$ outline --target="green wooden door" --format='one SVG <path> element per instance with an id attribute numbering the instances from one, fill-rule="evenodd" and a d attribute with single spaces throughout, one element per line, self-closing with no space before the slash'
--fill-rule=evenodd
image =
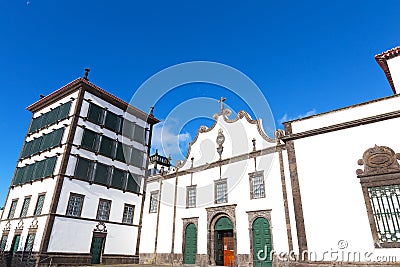
<path id="1" fill-rule="evenodd" d="M 92 257 L 91 262 L 93 264 L 99 264 L 101 259 L 102 251 L 103 246 L 104 238 L 100 237 L 93 237 L 92 242 L 91 249 L 91 253 Z"/>
<path id="2" fill-rule="evenodd" d="M 14 238 L 12 246 L 12 255 L 13 255 L 17 252 L 20 240 L 20 235 L 16 235 Z"/>
<path id="3" fill-rule="evenodd" d="M 196 259 L 197 247 L 197 230 L 195 224 L 191 223 L 186 227 L 185 234 L 184 263 L 185 264 L 195 264 Z"/>
<path id="4" fill-rule="evenodd" d="M 224 254 L 223 247 L 223 233 L 220 231 L 215 231 L 215 248 L 214 252 L 216 265 L 224 265 Z"/>
<path id="5" fill-rule="evenodd" d="M 270 253 L 271 253 L 272 247 L 269 221 L 264 218 L 257 218 L 253 223 L 252 229 L 253 233 L 253 255 L 254 267 L 272 267 L 272 261 Z"/>

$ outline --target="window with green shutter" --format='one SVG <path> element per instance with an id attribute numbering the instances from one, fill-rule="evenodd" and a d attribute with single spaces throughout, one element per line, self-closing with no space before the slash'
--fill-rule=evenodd
<path id="1" fill-rule="evenodd" d="M 59 107 L 56 108 L 48 112 L 46 118 L 47 122 L 46 120 L 46 125 L 50 125 L 56 122 L 58 117 L 59 109 Z"/>
<path id="2" fill-rule="evenodd" d="M 38 116 L 40 117 L 33 118 L 32 121 L 31 126 L 29 132 L 30 133 L 34 132 L 35 131 L 41 127 L 42 116 Z"/>
<path id="3" fill-rule="evenodd" d="M 145 138 L 146 134 L 145 133 L 145 129 L 142 127 L 136 124 L 134 129 L 134 133 L 133 140 L 142 144 L 145 144 Z"/>
<path id="4" fill-rule="evenodd" d="M 61 120 L 67 117 L 68 117 L 71 105 L 71 101 L 68 102 L 64 104 L 59 107 L 59 112 L 57 118 L 57 120 Z"/>
<path id="5" fill-rule="evenodd" d="M 33 140 L 33 142 L 30 153 L 31 155 L 39 152 L 40 150 L 41 144 L 43 137 L 41 136 Z"/>
<path id="6" fill-rule="evenodd" d="M 120 161 L 122 162 L 126 162 L 125 159 L 124 150 L 127 151 L 127 149 L 128 149 L 126 145 L 125 145 L 120 142 L 118 142 L 117 145 L 117 149 L 115 158 Z"/>
<path id="7" fill-rule="evenodd" d="M 97 105 L 92 103 L 90 103 L 87 118 L 88 120 L 94 123 L 99 124 L 101 125 L 103 121 L 103 117 L 104 109 Z"/>
<path id="8" fill-rule="evenodd" d="M 99 140 L 99 136 L 96 132 L 86 129 L 85 128 L 82 139 L 81 146 L 89 150 L 97 152 L 97 144 Z"/>
<path id="9" fill-rule="evenodd" d="M 34 174 L 32 178 L 32 180 L 36 180 L 41 178 L 44 177 L 43 175 L 46 163 L 46 160 L 41 160 L 43 161 L 40 161 L 34 164 L 36 165 Z"/>
<path id="10" fill-rule="evenodd" d="M 31 155 L 31 151 L 34 141 L 35 140 L 31 140 L 31 141 L 25 143 L 22 154 L 21 155 L 22 158 L 26 157 L 30 155 Z"/>
<path id="11" fill-rule="evenodd" d="M 84 158 L 79 157 L 77 160 L 77 164 L 75 170 L 75 177 L 89 181 L 91 177 L 90 178 L 93 166 L 93 163 L 90 161 Z"/>
<path id="12" fill-rule="evenodd" d="M 47 149 L 51 147 L 52 145 L 53 134 L 51 133 L 49 134 L 43 135 L 41 144 L 39 150 L 40 151 L 46 150 Z"/>
<path id="13" fill-rule="evenodd" d="M 62 138 L 64 132 L 64 128 L 61 128 L 56 130 L 51 133 L 52 137 L 52 141 L 50 146 L 48 146 L 50 147 L 48 148 L 57 146 L 61 144 Z"/>
<path id="14" fill-rule="evenodd" d="M 106 185 L 108 184 L 108 180 L 110 172 L 110 167 L 104 164 L 98 163 L 96 165 L 96 169 L 94 179 L 95 182 Z"/>
<path id="15" fill-rule="evenodd" d="M 125 119 L 123 121 L 122 131 L 122 135 L 132 140 L 133 140 L 134 134 L 135 123 L 132 122 Z"/>
<path id="16" fill-rule="evenodd" d="M 46 177 L 53 175 L 54 170 L 57 158 L 56 156 L 49 158 L 45 160 L 46 162 L 43 173 L 43 178 Z"/>
<path id="17" fill-rule="evenodd" d="M 125 187 L 125 172 L 119 169 L 115 168 L 114 168 L 113 172 L 111 185 L 114 187 L 121 189 L 124 189 Z"/>
<path id="18" fill-rule="evenodd" d="M 143 151 L 140 150 L 135 148 L 132 148 L 131 153 L 131 158 L 129 159 L 129 163 L 137 167 L 142 167 L 143 165 L 144 154 Z"/>
<path id="19" fill-rule="evenodd" d="M 16 169 L 13 185 L 17 185 L 22 183 L 26 168 L 25 165 L 24 167 L 20 167 Z"/>
<path id="20" fill-rule="evenodd" d="M 104 126 L 108 129 L 109 129 L 115 132 L 120 132 L 120 123 L 121 119 L 120 116 L 117 115 L 109 111 L 107 111 L 106 116 L 105 122 Z"/>
<path id="21" fill-rule="evenodd" d="M 26 168 L 22 182 L 22 183 L 26 183 L 32 181 L 34 176 L 35 166 L 37 164 L 29 164 L 31 165 L 26 165 Z"/>
<path id="22" fill-rule="evenodd" d="M 114 148 L 114 144 L 115 144 L 114 140 L 110 138 L 103 135 L 101 139 L 100 149 L 99 152 L 104 155 L 108 157 L 113 158 L 114 156 L 114 152 L 113 154 Z"/>
<path id="23" fill-rule="evenodd" d="M 127 186 L 127 190 L 138 193 L 140 192 L 140 179 L 139 177 L 135 175 L 135 176 L 130 173 L 128 173 L 128 179 Z"/>

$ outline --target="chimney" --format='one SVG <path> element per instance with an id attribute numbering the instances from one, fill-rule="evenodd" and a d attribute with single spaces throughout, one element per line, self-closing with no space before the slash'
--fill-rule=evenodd
<path id="1" fill-rule="evenodd" d="M 383 70 L 386 76 L 394 94 L 400 93 L 400 46 L 399 46 L 392 49 L 382 53 L 375 56 L 375 59 L 380 66 Z"/>

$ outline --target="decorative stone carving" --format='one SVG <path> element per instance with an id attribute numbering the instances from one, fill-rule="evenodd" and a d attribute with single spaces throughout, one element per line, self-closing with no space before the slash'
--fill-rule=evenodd
<path id="1" fill-rule="evenodd" d="M 100 222 L 94 227 L 96 228 L 92 231 L 99 233 L 107 233 L 107 229 L 105 224 L 104 222 Z"/>
<path id="2" fill-rule="evenodd" d="M 37 229 L 38 227 L 38 222 L 37 218 L 34 218 L 32 221 L 30 227 L 29 225 L 29 229 Z"/>
<path id="3" fill-rule="evenodd" d="M 358 165 L 363 166 L 364 164 L 364 170 L 360 169 L 357 169 L 356 174 L 359 176 L 370 176 L 391 173 L 396 172 L 400 172 L 400 166 L 397 160 L 400 160 L 400 154 L 398 153 L 396 154 L 391 148 L 384 146 L 379 146 L 375 145 L 375 146 L 366 150 L 363 155 L 363 158 L 358 160 Z"/>
<path id="4" fill-rule="evenodd" d="M 23 219 L 21 219 L 18 223 L 16 229 L 22 230 L 24 227 Z"/>
<path id="5" fill-rule="evenodd" d="M 3 227 L 3 231 L 10 231 L 11 225 L 10 221 L 6 221 L 8 222 L 6 223 L 4 229 Z"/>

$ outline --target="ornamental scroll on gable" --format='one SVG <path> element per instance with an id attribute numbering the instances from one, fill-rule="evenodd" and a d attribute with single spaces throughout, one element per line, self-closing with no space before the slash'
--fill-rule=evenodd
<path id="1" fill-rule="evenodd" d="M 360 169 L 357 169 L 356 174 L 360 177 L 377 175 L 398 172 L 400 172 L 400 166 L 397 160 L 400 160 L 400 154 L 394 152 L 391 148 L 384 146 L 379 146 L 375 145 L 375 146 L 366 150 L 363 155 L 363 158 L 358 160 L 358 165 L 364 165 L 364 170 Z"/>

